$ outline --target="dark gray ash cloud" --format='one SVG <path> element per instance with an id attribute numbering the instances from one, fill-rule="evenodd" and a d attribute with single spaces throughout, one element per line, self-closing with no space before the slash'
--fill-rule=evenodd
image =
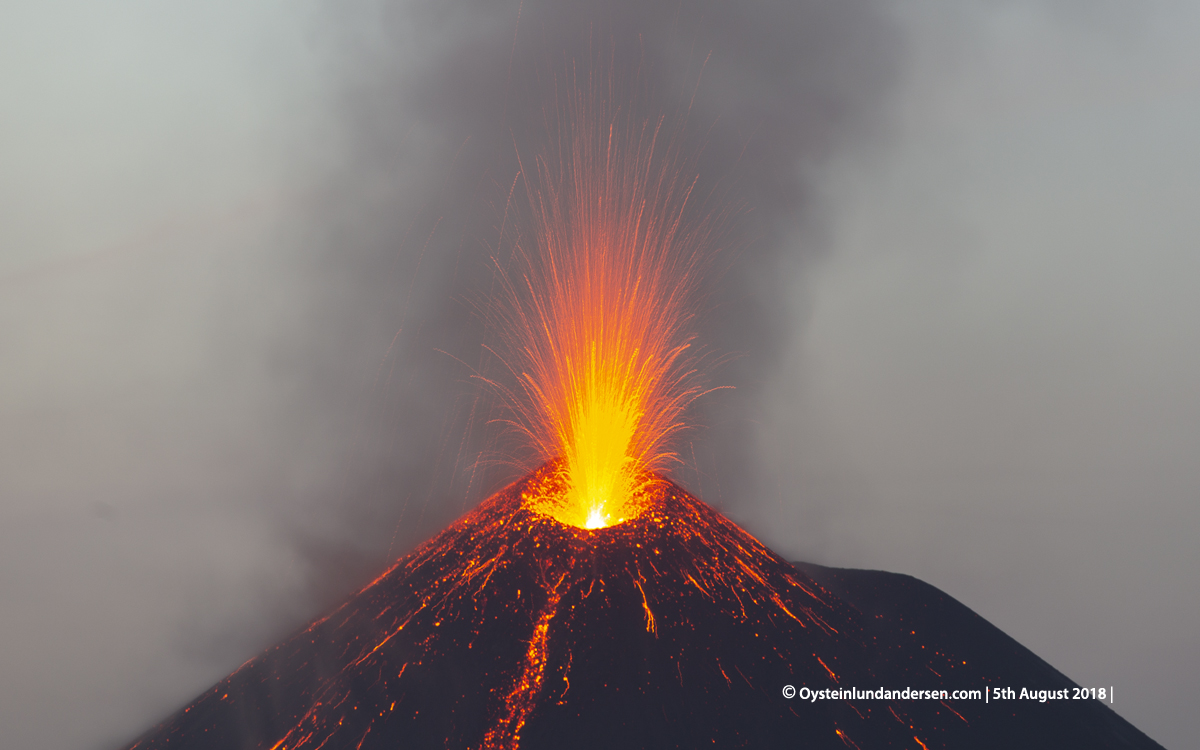
<path id="1" fill-rule="evenodd" d="M 666 117 L 670 132 L 683 133 L 681 151 L 700 177 L 696 191 L 713 211 L 730 210 L 721 238 L 729 258 L 710 287 L 698 339 L 706 351 L 729 362 L 710 376 L 715 384 L 735 386 L 699 404 L 694 442 L 678 447 L 693 465 L 679 477 L 716 503 L 751 502 L 758 490 L 748 434 L 761 406 L 757 401 L 790 331 L 788 279 L 822 250 L 811 210 L 811 181 L 836 149 L 875 131 L 881 101 L 895 75 L 901 47 L 893 24 L 871 2 L 514 2 L 438 2 L 374 6 L 347 24 L 341 9 L 332 11 L 345 83 L 341 101 L 350 160 L 337 179 L 336 201 L 316 216 L 324 227 L 337 226 L 334 274 L 342 285 L 314 315 L 329 322 L 328 335 L 379 350 L 384 338 L 403 327 L 385 365 L 401 374 L 379 388 L 368 429 L 388 436 L 388 448 L 352 482 L 353 504 L 394 506 L 398 494 L 411 500 L 429 522 L 406 527 L 419 538 L 504 479 L 503 471 L 480 471 L 477 459 L 490 445 L 488 400 L 469 379 L 487 337 L 471 299 L 486 299 L 492 289 L 490 255 L 503 255 L 500 222 L 519 168 L 518 154 L 531 161 L 555 135 L 547 120 L 556 105 L 555 90 L 592 77 L 613 82 L 610 106 L 634 109 L 636 118 Z M 371 325 L 381 329 L 363 336 L 362 318 L 343 314 L 368 300 L 378 300 Z"/>

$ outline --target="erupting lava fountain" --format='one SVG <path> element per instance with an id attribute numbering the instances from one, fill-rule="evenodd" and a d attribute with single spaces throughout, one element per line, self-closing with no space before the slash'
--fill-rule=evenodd
<path id="1" fill-rule="evenodd" d="M 794 566 L 665 477 L 686 408 L 698 395 L 690 328 L 700 266 L 712 230 L 709 221 L 689 219 L 694 181 L 679 170 L 662 122 L 594 121 L 576 98 L 568 134 L 527 173 L 533 230 L 516 242 L 517 272 L 502 274 L 506 291 L 495 315 L 509 338 L 501 357 L 514 377 L 493 383 L 512 410 L 510 421 L 535 447 L 544 463 L 405 557 L 334 611 L 246 664 L 134 744 L 138 750 L 216 748 L 307 750 L 398 748 L 725 748 L 1156 747 L 1098 700 L 997 705 L 978 700 L 861 698 L 854 689 L 958 690 L 1007 685 L 1070 688 L 1071 681 L 950 598 L 906 576 Z M 848 692 L 822 701 L 788 700 L 784 686 Z"/>

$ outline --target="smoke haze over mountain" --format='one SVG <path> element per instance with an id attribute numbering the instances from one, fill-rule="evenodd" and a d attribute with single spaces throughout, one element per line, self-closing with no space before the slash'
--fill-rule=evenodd
<path id="1" fill-rule="evenodd" d="M 340 10 L 342 66 L 348 155 L 332 200 L 317 215 L 322 232 L 336 227 L 339 254 L 329 269 L 343 284 L 323 298 L 319 318 L 340 341 L 361 341 L 377 357 L 381 338 L 395 336 L 384 365 L 401 376 L 387 382 L 369 428 L 394 440 L 380 466 L 367 466 L 360 480 L 379 470 L 389 475 L 361 497 L 372 506 L 381 487 L 391 506 L 397 485 L 421 503 L 460 510 L 462 499 L 499 485 L 475 460 L 492 446 L 486 428 L 491 412 L 468 376 L 486 365 L 479 346 L 490 341 L 469 298 L 489 296 L 493 257 L 505 262 L 500 228 L 524 198 L 525 182 L 513 179 L 558 135 L 555 118 L 569 89 L 599 87 L 608 109 L 631 109 L 634 123 L 666 118 L 665 128 L 699 179 L 693 203 L 733 213 L 721 232 L 724 274 L 712 285 L 699 336 L 701 346 L 733 362 L 712 375 L 713 383 L 736 387 L 700 403 L 695 444 L 678 446 L 690 458 L 692 481 L 710 496 L 747 501 L 759 494 L 749 450 L 753 408 L 786 340 L 789 289 L 785 281 L 819 252 L 820 242 L 803 240 L 812 187 L 804 172 L 819 170 L 838 146 L 871 129 L 899 56 L 894 25 L 869 3 L 811 3 L 543 2 L 385 4 L 347 24 Z M 385 329 L 364 337 L 363 299 L 379 300 L 370 325 Z"/>

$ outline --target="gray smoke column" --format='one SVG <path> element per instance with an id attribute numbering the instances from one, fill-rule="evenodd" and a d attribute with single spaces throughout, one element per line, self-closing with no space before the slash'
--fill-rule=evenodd
<path id="1" fill-rule="evenodd" d="M 313 321 L 291 355 L 311 363 L 335 341 L 367 374 L 356 458 L 340 508 L 362 508 L 352 518 L 382 520 L 400 500 L 406 505 L 398 536 L 391 523 L 362 523 L 356 545 L 374 533 L 396 553 L 428 533 L 513 474 L 478 458 L 499 451 L 488 424 L 495 411 L 470 375 L 489 366 L 480 346 L 489 339 L 479 309 L 494 289 L 492 257 L 504 255 L 501 224 L 522 156 L 543 151 L 554 129 L 546 117 L 570 75 L 613 81 L 616 105 L 627 87 L 629 105 L 648 118 L 664 116 L 684 139 L 680 150 L 694 165 L 705 207 L 730 211 L 722 233 L 722 272 L 710 282 L 697 339 L 709 355 L 726 363 L 708 374 L 711 384 L 734 386 L 698 403 L 693 444 L 679 446 L 691 466 L 678 477 L 710 501 L 726 506 L 755 497 L 755 460 L 747 452 L 759 394 L 777 362 L 793 310 L 785 296 L 796 274 L 820 249 L 805 175 L 814 176 L 837 146 L 870 133 L 899 57 L 897 37 L 885 16 L 870 2 L 717 2 L 509 0 L 439 0 L 407 4 L 382 4 L 349 20 L 341 8 L 328 21 L 335 34 L 348 158 L 333 180 L 332 199 L 315 214 L 321 239 Z"/>

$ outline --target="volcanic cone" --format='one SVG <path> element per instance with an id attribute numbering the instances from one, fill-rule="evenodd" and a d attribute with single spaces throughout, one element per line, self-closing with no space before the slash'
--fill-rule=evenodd
<path id="1" fill-rule="evenodd" d="M 665 479 L 649 481 L 636 518 L 592 531 L 564 524 L 539 511 L 537 499 L 554 490 L 562 475 L 550 464 L 505 489 L 413 552 L 329 614 L 249 662 L 132 745 L 140 750 L 222 748 L 309 750 L 341 748 L 863 748 L 1144 748 L 1159 747 L 1097 700 L 983 700 L 995 686 L 1071 691 L 1075 684 L 960 604 L 916 579 L 886 573 L 794 566 L 704 503 Z M 880 689 L 928 691 L 978 689 L 978 699 L 856 697 Z M 821 690 L 851 691 L 848 698 L 802 699 Z M 784 685 L 810 691 L 787 699 Z"/>

